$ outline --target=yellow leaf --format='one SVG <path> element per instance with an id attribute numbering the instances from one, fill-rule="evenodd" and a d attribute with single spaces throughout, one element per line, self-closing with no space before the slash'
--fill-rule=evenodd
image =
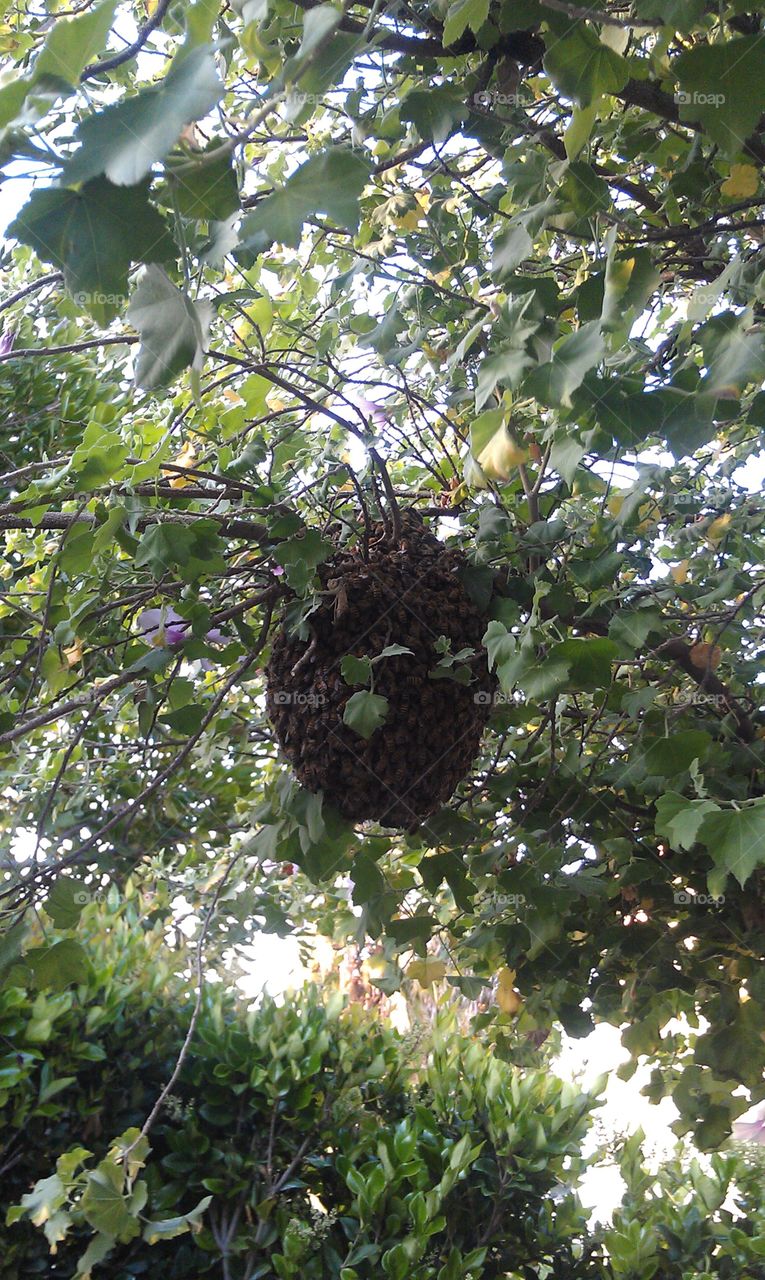
<path id="1" fill-rule="evenodd" d="M 670 574 L 675 584 L 680 585 L 684 584 L 687 580 L 688 576 L 689 560 L 685 559 L 675 566 L 670 569 Z"/>
<path id="2" fill-rule="evenodd" d="M 499 971 L 496 997 L 498 1006 L 501 1012 L 512 1016 L 518 1013 L 522 1007 L 524 1001 L 514 987 L 515 977 L 515 971 L 505 967 Z"/>
<path id="3" fill-rule="evenodd" d="M 759 176 L 756 168 L 750 164 L 732 164 L 729 176 L 721 187 L 722 194 L 734 198 L 746 198 L 756 194 L 759 184 Z"/>
<path id="4" fill-rule="evenodd" d="M 425 987 L 429 987 L 434 983 L 443 979 L 447 970 L 446 963 L 433 957 L 428 956 L 423 959 L 412 960 L 406 970 L 406 976 L 418 982 Z"/>
<path id="5" fill-rule="evenodd" d="M 472 457 L 477 461 L 485 477 L 492 479 L 509 479 L 513 468 L 528 461 L 528 450 L 520 446 L 508 430 L 505 419 L 506 415 L 503 408 L 485 411 L 472 423 L 470 444 Z"/>
<path id="6" fill-rule="evenodd" d="M 82 643 L 80 639 L 76 638 L 72 645 L 68 647 L 64 647 L 63 652 L 69 667 L 77 666 L 82 661 L 83 655 Z"/>
<path id="7" fill-rule="evenodd" d="M 197 455 L 193 444 L 189 439 L 183 446 L 180 452 L 173 461 L 176 467 L 193 468 L 197 460 Z M 169 478 L 169 484 L 172 489 L 179 489 L 194 483 L 193 478 L 179 475 L 175 471 L 170 472 L 163 468 L 162 475 Z"/>
<path id="8" fill-rule="evenodd" d="M 728 513 L 717 518 L 711 522 L 706 531 L 706 537 L 709 542 L 716 543 L 722 540 L 731 522 L 731 514 Z"/>
<path id="9" fill-rule="evenodd" d="M 607 503 L 607 507 L 610 514 L 616 517 L 620 514 L 626 495 L 625 493 L 615 492 L 610 497 Z"/>
<path id="10" fill-rule="evenodd" d="M 696 668 L 703 671 L 708 670 L 715 671 L 720 664 L 722 653 L 720 647 L 709 643 L 697 643 L 690 649 L 690 660 Z"/>

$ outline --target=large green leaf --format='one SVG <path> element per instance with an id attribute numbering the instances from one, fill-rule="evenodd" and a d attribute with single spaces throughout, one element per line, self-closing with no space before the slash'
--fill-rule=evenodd
<path id="1" fill-rule="evenodd" d="M 402 120 L 411 121 L 422 138 L 439 144 L 445 141 L 459 122 L 465 119 L 467 109 L 463 97 L 450 85 L 434 85 L 427 89 L 415 89 L 408 93 L 401 104 L 400 113 Z"/>
<path id="2" fill-rule="evenodd" d="M 573 392 L 580 386 L 586 373 L 597 364 L 605 353 L 605 345 L 599 322 L 591 321 L 566 338 L 556 347 L 551 360 L 533 371 L 525 381 L 523 388 L 544 404 L 552 406 L 570 406 Z"/>
<path id="3" fill-rule="evenodd" d="M 68 18 L 62 16 L 56 18 L 28 76 L 11 78 L 0 90 L 0 129 L 24 114 L 29 120 L 43 114 L 49 104 L 63 93 L 66 85 L 76 86 L 85 67 L 103 47 L 107 39 L 116 7 L 116 0 L 103 0 L 103 3 L 88 11 Z"/>
<path id="4" fill-rule="evenodd" d="M 127 320 L 139 331 L 141 343 L 136 361 L 135 378 L 137 385 L 147 390 L 153 390 L 167 383 L 186 368 L 199 371 L 202 365 L 212 311 L 209 304 L 194 302 L 170 280 L 165 271 L 156 265 L 144 270 L 128 307 Z"/>
<path id="5" fill-rule="evenodd" d="M 242 224 L 241 239 L 243 245 L 260 249 L 273 241 L 298 247 L 304 222 L 317 213 L 325 213 L 340 226 L 355 229 L 359 220 L 358 200 L 369 176 L 369 164 L 362 156 L 345 148 L 336 147 L 312 157 L 295 172 L 282 188 L 264 199 Z"/>
<path id="6" fill-rule="evenodd" d="M 689 800 L 675 792 L 667 792 L 658 798 L 656 805 L 656 822 L 655 827 L 657 835 L 666 836 L 672 846 L 679 849 L 690 850 L 696 841 L 701 825 L 710 814 L 719 811 L 719 807 L 712 801 L 705 799 Z"/>
<path id="7" fill-rule="evenodd" d="M 128 186 L 138 183 L 152 168 L 155 162 L 164 158 L 176 142 L 184 126 L 206 114 L 217 102 L 223 90 L 210 47 L 199 46 L 172 65 L 166 77 L 157 84 L 85 118 L 76 131 L 75 138 L 81 145 L 66 165 L 65 180 L 72 185 L 104 173 L 115 185 Z"/>
<path id="8" fill-rule="evenodd" d="M 135 562 L 138 567 L 148 566 L 158 579 L 169 571 L 175 570 L 187 581 L 192 581 L 203 572 L 217 573 L 226 565 L 221 553 L 223 547 L 215 521 L 198 520 L 190 525 L 166 522 L 153 524 L 142 535 L 135 556 Z"/>
<path id="9" fill-rule="evenodd" d="M 386 698 L 372 693 L 366 690 L 362 690 L 352 695 L 345 707 L 343 718 L 344 722 L 364 739 L 369 739 L 372 735 L 385 721 L 388 712 L 389 704 Z"/>
<path id="10" fill-rule="evenodd" d="M 60 876 L 53 885 L 45 903 L 45 910 L 58 928 L 71 928 L 76 924 L 85 906 L 91 901 L 92 893 L 85 886 L 83 882 L 70 876 Z"/>
<path id="11" fill-rule="evenodd" d="M 97 1168 L 88 1174 L 87 1183 L 80 1204 L 82 1214 L 91 1226 L 107 1235 L 126 1241 L 138 1234 L 140 1229 L 139 1223 L 123 1193 L 124 1179 L 123 1169 L 107 1158 L 101 1162 Z"/>
<path id="12" fill-rule="evenodd" d="M 709 883 L 712 892 L 719 893 L 723 887 L 728 875 L 732 874 L 742 887 L 757 868 L 765 864 L 765 800 L 761 799 L 737 809 L 730 809 L 710 814 L 703 823 L 698 833 L 698 838 L 707 848 L 717 870 L 710 874 Z"/>
<path id="13" fill-rule="evenodd" d="M 75 300 L 103 326 L 126 308 L 128 288 L 128 268 L 132 262 L 154 263 L 171 261 L 178 253 L 163 217 L 148 202 L 149 179 L 132 186 L 117 187 L 103 176 L 87 182 L 79 191 L 53 187 L 35 191 L 9 229 L 9 233 L 35 249 L 39 257 L 63 270 L 66 285 Z"/>
<path id="14" fill-rule="evenodd" d="M 230 156 L 224 155 L 213 161 L 205 162 L 204 152 L 193 167 L 187 159 L 167 166 L 167 185 L 163 192 L 169 204 L 184 217 L 209 221 L 224 220 L 238 209 L 240 201 L 238 184 Z"/>
<path id="15" fill-rule="evenodd" d="M 76 86 L 83 70 L 93 57 L 100 52 L 106 42 L 117 5 L 116 0 L 104 0 L 101 4 L 88 11 L 71 18 L 57 18 L 34 65 L 34 79 L 48 76 L 63 80 L 71 86 Z"/>
<path id="16" fill-rule="evenodd" d="M 37 985 L 42 989 L 63 990 L 70 984 L 84 981 L 88 973 L 87 956 L 82 946 L 72 939 L 64 939 L 49 946 L 35 948 L 27 952 L 25 958 L 26 963 L 33 971 Z"/>
<path id="17" fill-rule="evenodd" d="M 765 369 L 765 329 L 749 315 L 738 316 L 729 311 L 722 315 L 714 317 L 704 325 L 700 337 L 707 367 L 700 389 L 701 393 L 720 399 L 737 399 L 750 383 L 761 383 Z"/>
<path id="18" fill-rule="evenodd" d="M 574 690 L 592 690 L 608 687 L 611 682 L 611 673 L 612 665 L 618 654 L 618 646 L 610 639 L 598 637 L 584 639 L 572 638 L 553 646 L 546 661 L 553 664 L 558 663 L 566 664 L 568 671 L 568 684 Z"/>
<path id="19" fill-rule="evenodd" d="M 446 48 L 455 42 L 468 27 L 476 34 L 487 20 L 490 6 L 489 0 L 452 0 L 448 10 L 443 32 L 443 43 Z"/>
<path id="20" fill-rule="evenodd" d="M 601 41 L 592 28 L 581 25 L 575 27 L 570 35 L 554 40 L 544 57 L 544 68 L 559 90 L 582 107 L 586 107 L 602 95 L 616 93 L 624 87 L 629 75 L 629 64 L 626 59 Z"/>
<path id="21" fill-rule="evenodd" d="M 765 108 L 765 83 L 761 35 L 751 35 L 721 43 L 699 44 L 683 53 L 673 62 L 672 67 L 680 83 L 679 108 L 681 119 L 700 122 L 727 155 L 741 151 L 744 142 L 754 130 Z"/>
<path id="22" fill-rule="evenodd" d="M 688 729 L 658 739 L 650 745 L 645 754 L 645 765 L 648 773 L 666 777 L 672 777 L 689 768 L 695 759 L 702 760 L 708 751 L 711 741 L 710 736 L 705 730 Z"/>

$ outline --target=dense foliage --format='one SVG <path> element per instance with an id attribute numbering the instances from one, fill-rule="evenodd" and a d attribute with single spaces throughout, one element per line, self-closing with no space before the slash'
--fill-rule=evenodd
<path id="1" fill-rule="evenodd" d="M 121 885 L 130 873 L 158 894 L 167 918 L 176 895 L 201 917 L 200 953 L 244 947 L 258 928 L 374 943 L 378 985 L 393 992 L 407 972 L 475 997 L 501 970 L 502 1001 L 479 1014 L 477 1032 L 495 1022 L 502 1053 L 560 1026 L 580 1035 L 601 1019 L 623 1026 L 630 1054 L 652 1058 L 651 1096 L 674 1095 L 683 1131 L 712 1149 L 763 1086 L 765 979 L 765 719 L 762 706 L 763 505 L 757 481 L 764 412 L 762 287 L 762 14 L 736 0 L 639 0 L 592 10 L 560 0 L 423 0 L 391 6 L 254 0 L 143 5 L 103 0 L 68 10 L 17 3 L 0 26 L 8 67 L 0 91 L 2 158 L 12 182 L 37 179 L 11 226 L 3 273 L 0 664 L 4 962 L 64 1003 L 89 963 L 77 931 L 78 899 L 94 876 Z M 474 770 L 445 808 L 413 832 L 350 825 L 290 778 L 264 713 L 264 670 L 277 621 L 308 640 L 323 565 L 339 542 L 359 546 L 378 517 L 395 533 L 409 505 L 471 562 L 464 584 L 490 618 L 483 643 L 501 689 Z M 27 932 L 41 902 L 68 935 L 54 945 Z M 471 679 L 469 670 L 434 637 L 434 664 L 444 679 Z M 365 733 L 387 709 L 356 679 Z"/>
<path id="2" fill-rule="evenodd" d="M 1 1280 L 25 1280 L 36 1275 L 85 1276 L 99 1263 L 113 1280 L 161 1274 L 172 1280 L 210 1276 L 247 1280 L 257 1277 L 428 1280 L 506 1276 L 516 1280 L 683 1280 L 702 1275 L 728 1280 L 765 1277 L 765 1217 L 760 1196 L 762 1162 L 737 1154 L 717 1155 L 708 1169 L 679 1159 L 649 1171 L 640 1148 L 640 1135 L 612 1145 L 610 1157 L 626 1181 L 625 1197 L 610 1229 L 590 1226 L 575 1189 L 586 1163 L 580 1151 L 600 1086 L 590 1095 L 542 1070 L 521 1070 L 500 1061 L 488 1047 L 457 1033 L 448 1014 L 401 1037 L 373 1012 L 312 987 L 280 1007 L 267 999 L 249 1010 L 222 981 L 209 986 L 194 1047 L 148 1140 L 137 1135 L 179 1051 L 195 992 L 184 971 L 190 955 L 184 942 L 169 947 L 162 919 L 128 882 L 126 899 L 115 894 L 85 907 L 79 931 L 89 959 L 83 981 L 63 992 L 35 991 L 17 970 L 0 996 L 0 1036 L 17 1048 L 0 1059 L 3 1191 L 13 1206 L 0 1230 Z"/>
<path id="3" fill-rule="evenodd" d="M 138 1139 L 128 1171 L 119 1158 L 135 1138 L 176 1058 L 193 1002 L 193 987 L 182 973 L 184 955 L 163 942 L 164 925 L 133 892 L 120 904 L 111 890 L 109 901 L 86 907 L 81 929 L 89 957 L 87 977 L 74 988 L 58 994 L 8 986 L 0 1004 L 0 1034 L 20 1049 L 2 1064 L 3 1184 L 10 1201 L 19 1200 L 2 1239 L 0 1274 L 6 1280 L 40 1274 L 71 1275 L 91 1230 L 96 1232 L 77 1274 L 104 1257 L 114 1278 L 161 1273 L 171 1276 L 323 1276 L 417 1278 L 499 1274 L 556 1257 L 575 1274 L 579 1246 L 570 1233 L 584 1224 L 573 1193 L 553 1205 L 545 1199 L 556 1185 L 573 1183 L 592 1098 L 540 1071 L 523 1075 L 459 1036 L 415 1034 L 404 1041 L 359 1005 L 346 1006 L 337 991 L 322 1001 L 315 987 L 280 1008 L 268 999 L 249 1012 L 223 982 L 210 986 L 191 1055 L 149 1140 Z"/>

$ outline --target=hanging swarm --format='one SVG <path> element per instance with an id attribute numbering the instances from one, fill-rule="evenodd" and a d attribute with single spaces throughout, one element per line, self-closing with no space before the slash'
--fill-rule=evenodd
<path id="1" fill-rule="evenodd" d="M 487 621 L 465 590 L 459 576 L 467 561 L 461 553 L 445 549 L 414 512 L 403 512 L 399 544 L 379 525 L 372 531 L 368 561 L 359 549 L 339 552 L 318 569 L 324 593 L 322 606 L 309 617 L 310 638 L 302 640 L 281 630 L 276 634 L 267 671 L 267 708 L 279 742 L 301 783 L 312 792 L 321 790 L 332 805 L 351 821 L 374 820 L 388 826 L 413 829 L 447 800 L 471 768 L 490 712 L 495 680 L 489 672 L 481 641 Z M 403 646 L 413 652 L 381 658 L 373 665 L 374 693 L 389 701 L 384 722 L 366 739 L 342 720 L 347 702 L 363 685 L 346 683 L 340 665 L 347 655 L 374 660 L 390 645 Z M 452 656 L 467 648 L 477 655 L 461 662 L 473 675 L 469 686 L 448 678 L 431 678 L 443 656 L 437 647 L 440 637 L 448 637 Z"/>

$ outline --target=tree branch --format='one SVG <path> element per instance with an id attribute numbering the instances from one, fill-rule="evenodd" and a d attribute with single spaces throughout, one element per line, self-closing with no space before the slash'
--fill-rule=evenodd
<path id="1" fill-rule="evenodd" d="M 48 285 L 58 284 L 63 281 L 63 274 L 60 272 L 54 272 L 35 281 L 14 293 L 14 294 L 0 302 L 0 312 L 4 311 L 30 294 Z"/>
<path id="2" fill-rule="evenodd" d="M 717 698 L 733 717 L 736 723 L 738 737 L 743 741 L 749 743 L 755 740 L 757 732 L 756 727 L 745 710 L 713 672 L 709 668 L 697 666 L 692 659 L 692 646 L 682 638 L 673 637 L 659 646 L 657 653 L 669 658 L 705 692 Z"/>
<path id="3" fill-rule="evenodd" d="M 158 523 L 169 523 L 189 525 L 200 519 L 213 519 L 219 522 L 222 533 L 256 542 L 271 542 L 267 525 L 208 512 L 189 514 L 155 511 L 139 517 L 134 527 L 141 530 Z M 59 513 L 46 513 L 37 521 L 18 515 L 12 514 L 0 516 L 0 530 L 20 530 L 29 531 L 69 529 L 74 524 L 84 524 L 98 527 L 99 521 L 90 513 L 75 514 Z M 205 496 L 210 498 L 222 496 L 205 491 Z M 157 496 L 167 496 L 160 492 Z"/>
<path id="4" fill-rule="evenodd" d="M 85 68 L 80 77 L 80 83 L 112 70 L 130 60 L 139 53 L 154 30 L 160 26 L 169 7 L 171 0 L 158 0 L 155 10 L 144 26 L 140 29 L 134 42 L 118 53 L 99 62 L 91 64 Z"/>

